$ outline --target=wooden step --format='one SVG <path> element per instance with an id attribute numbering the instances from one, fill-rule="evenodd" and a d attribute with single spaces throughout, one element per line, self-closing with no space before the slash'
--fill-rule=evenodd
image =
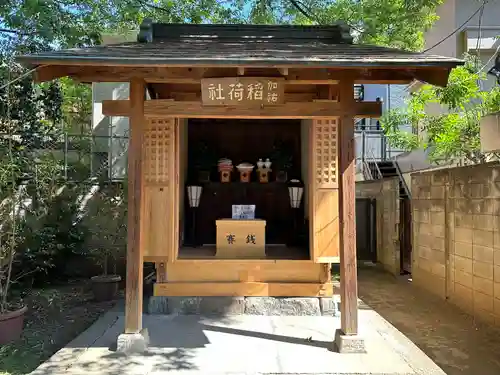
<path id="1" fill-rule="evenodd" d="M 154 296 L 231 296 L 235 297 L 256 296 L 267 297 L 265 296 L 280 297 L 329 297 L 334 295 L 334 287 L 331 282 L 323 283 L 285 283 L 245 282 L 171 282 L 169 283 L 156 283 L 154 286 Z"/>

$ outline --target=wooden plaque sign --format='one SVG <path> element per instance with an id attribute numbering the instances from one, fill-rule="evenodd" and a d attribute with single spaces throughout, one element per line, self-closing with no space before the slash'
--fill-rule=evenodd
<path id="1" fill-rule="evenodd" d="M 216 105 L 220 106 L 225 105 L 229 106 L 242 105 L 279 105 L 284 103 L 284 80 L 280 78 L 264 78 L 242 77 L 227 77 L 225 78 L 207 78 L 201 80 L 202 96 L 202 101 L 203 105 Z"/>

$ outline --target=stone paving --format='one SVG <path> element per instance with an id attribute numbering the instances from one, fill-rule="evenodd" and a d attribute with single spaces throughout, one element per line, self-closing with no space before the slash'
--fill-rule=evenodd
<path id="1" fill-rule="evenodd" d="M 146 354 L 125 356 L 114 351 L 117 336 L 122 332 L 124 324 L 123 313 L 118 311 L 109 312 L 81 336 L 57 353 L 48 361 L 35 370 L 32 375 L 68 374 L 75 375 L 211 375 L 304 374 L 357 375 L 361 374 L 384 375 L 445 375 L 442 371 L 421 351 L 375 312 L 364 307 L 360 312 L 359 325 L 368 352 L 360 354 L 341 354 L 333 350 L 334 331 L 341 326 L 339 317 L 319 316 L 271 316 L 239 315 L 211 318 L 194 315 L 144 315 L 144 326 L 148 327 L 151 341 L 149 350 Z"/>
<path id="2" fill-rule="evenodd" d="M 359 269 L 359 297 L 366 303 L 411 340 L 445 371 L 449 375 L 500 375 L 500 329 L 476 321 L 470 316 L 462 312 L 454 305 L 432 295 L 411 284 L 407 277 L 395 277 L 376 269 Z"/>
<path id="3" fill-rule="evenodd" d="M 143 355 L 124 356 L 114 351 L 117 336 L 123 331 L 123 313 L 118 309 L 105 314 L 99 321 L 31 374 L 36 375 L 68 374 L 75 375 L 186 375 L 217 374 L 221 375 L 294 374 L 352 375 L 369 374 L 376 375 L 500 375 L 500 330 L 477 322 L 454 306 L 415 287 L 408 281 L 374 269 L 361 269 L 359 273 L 359 293 L 364 302 L 360 303 L 359 320 L 360 331 L 366 342 L 367 354 L 341 354 L 331 350 L 335 329 L 340 327 L 340 318 L 333 316 L 271 316 L 237 315 L 211 318 L 194 315 L 144 315 L 144 326 L 148 327 L 151 339 L 150 349 Z"/>

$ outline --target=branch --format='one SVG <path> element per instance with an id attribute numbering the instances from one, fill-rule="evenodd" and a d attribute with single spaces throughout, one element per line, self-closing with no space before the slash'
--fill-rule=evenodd
<path id="1" fill-rule="evenodd" d="M 16 283 L 19 280 L 25 277 L 30 274 L 34 273 L 38 271 L 38 269 L 35 269 L 22 273 L 15 278 L 16 279 L 11 280 L 12 283 Z"/>
<path id="2" fill-rule="evenodd" d="M 0 33 L 7 33 L 19 35 L 26 36 L 39 34 L 37 32 L 27 33 L 16 30 L 1 28 L 0 29 Z"/>
<path id="3" fill-rule="evenodd" d="M 309 13 L 306 9 L 302 7 L 302 4 L 299 4 L 299 2 L 295 0 L 289 0 L 292 5 L 304 16 L 310 20 L 319 24 L 320 23 L 316 17 Z"/>
<path id="4" fill-rule="evenodd" d="M 153 9 L 162 11 L 171 15 L 172 11 L 166 8 L 151 4 L 149 4 L 143 0 L 138 0 L 139 3 L 144 6 L 149 7 Z"/>

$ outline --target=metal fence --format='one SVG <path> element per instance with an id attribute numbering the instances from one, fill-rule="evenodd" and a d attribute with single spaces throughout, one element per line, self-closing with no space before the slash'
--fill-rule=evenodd
<path id="1" fill-rule="evenodd" d="M 30 149 L 33 157 L 33 162 L 36 163 L 37 155 L 52 156 L 52 158 L 62 169 L 62 174 L 64 178 L 70 181 L 84 181 L 93 177 L 105 181 L 118 181 L 123 180 L 126 176 L 128 141 L 128 133 L 122 136 L 114 135 L 105 136 L 92 134 L 80 134 L 61 132 L 61 133 L 40 139 L 27 145 Z M 6 138 L 10 137 L 17 142 L 21 142 L 22 134 L 15 134 L 11 135 L 0 132 L 0 137 Z"/>
<path id="2" fill-rule="evenodd" d="M 97 177 L 101 179 L 115 181 L 124 179 L 126 176 L 128 141 L 128 135 L 122 136 L 112 135 L 108 136 L 94 135 L 68 134 L 64 134 L 63 152 L 65 177 L 71 180 L 86 179 L 90 177 Z"/>

